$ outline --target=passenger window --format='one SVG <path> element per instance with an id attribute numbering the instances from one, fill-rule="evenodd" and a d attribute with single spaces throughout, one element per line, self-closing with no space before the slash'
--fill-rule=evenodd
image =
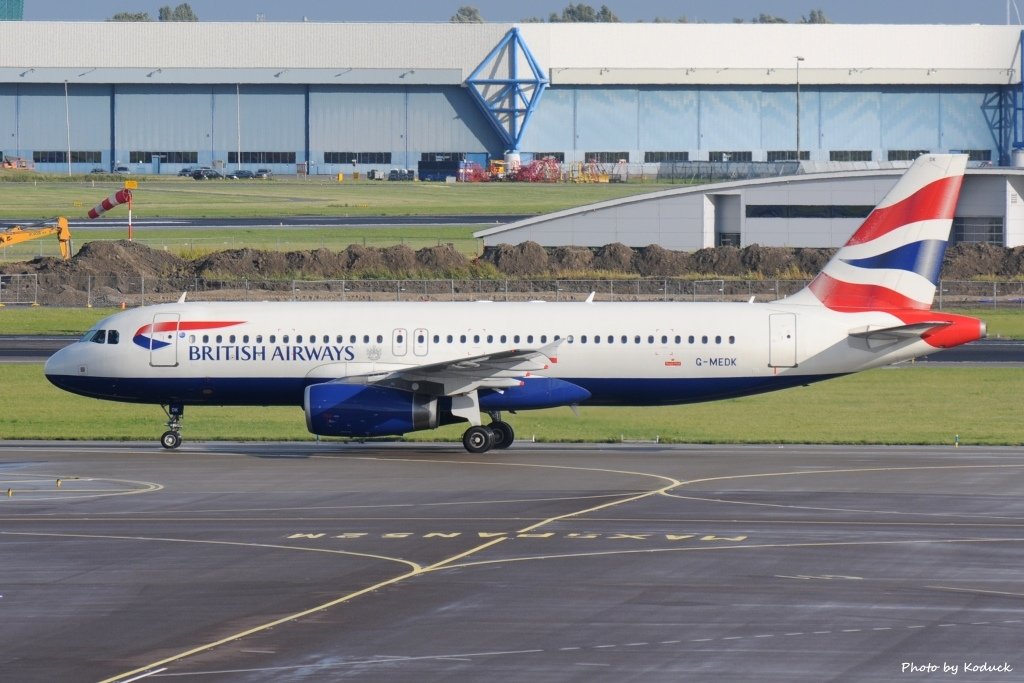
<path id="1" fill-rule="evenodd" d="M 221 344 L 223 340 L 223 336 L 221 335 L 217 335 L 216 338 L 216 343 Z"/>
<path id="2" fill-rule="evenodd" d="M 204 344 L 210 343 L 209 342 L 209 335 L 203 335 L 203 337 L 202 339 Z"/>
<path id="3" fill-rule="evenodd" d="M 473 340 L 474 344 L 479 344 L 480 342 L 480 335 L 474 335 Z"/>
<path id="4" fill-rule="evenodd" d="M 447 343 L 453 343 L 454 339 L 453 335 L 450 335 L 450 334 L 446 336 L 446 339 Z"/>
<path id="5" fill-rule="evenodd" d="M 707 344 L 708 342 L 708 336 L 705 335 L 701 337 L 701 340 L 702 344 Z"/>
<path id="6" fill-rule="evenodd" d="M 262 335 L 256 335 L 255 340 L 255 341 L 257 344 L 261 344 L 263 342 L 263 338 Z"/>
<path id="7" fill-rule="evenodd" d="M 467 340 L 467 336 L 465 335 L 460 335 L 460 343 L 461 343 L 465 344 Z"/>
<path id="8" fill-rule="evenodd" d="M 520 341 L 520 335 L 514 335 L 513 339 L 513 343 L 514 343 L 518 344 Z"/>
<path id="9" fill-rule="evenodd" d="M 236 341 L 236 336 L 234 335 L 230 335 L 229 338 L 229 343 L 230 343 L 234 344 Z"/>
<path id="10" fill-rule="evenodd" d="M 677 335 L 674 337 L 675 344 L 680 344 L 682 340 L 681 341 L 681 336 Z"/>
<path id="11" fill-rule="evenodd" d="M 370 341 L 370 336 L 368 335 L 364 335 L 363 338 L 363 343 L 369 343 Z"/>
<path id="12" fill-rule="evenodd" d="M 587 335 L 581 335 L 580 342 L 580 343 L 584 344 L 587 343 Z"/>
<path id="13" fill-rule="evenodd" d="M 493 335 L 487 335 L 487 343 L 493 343 Z"/>
<path id="14" fill-rule="evenodd" d="M 329 335 L 323 335 L 322 340 L 324 344 L 330 343 L 329 342 Z"/>
<path id="15" fill-rule="evenodd" d="M 507 343 L 507 335 L 502 334 L 500 338 L 500 342 L 503 344 Z"/>
<path id="16" fill-rule="evenodd" d="M 547 335 L 541 335 L 540 340 L 541 343 L 547 343 Z"/>
<path id="17" fill-rule="evenodd" d="M 377 343 L 383 343 L 383 335 L 377 335 L 376 339 L 377 341 Z"/>
<path id="18" fill-rule="evenodd" d="M 296 338 L 296 343 L 302 343 L 303 339 L 303 336 L 301 335 L 297 335 Z"/>
<path id="19" fill-rule="evenodd" d="M 353 334 L 349 336 L 349 343 L 354 344 L 357 342 L 357 336 Z"/>
<path id="20" fill-rule="evenodd" d="M 614 336 L 612 335 L 608 335 L 607 340 L 608 343 L 610 344 L 614 343 Z"/>
<path id="21" fill-rule="evenodd" d="M 567 340 L 567 341 L 569 344 L 573 344 L 575 340 L 573 335 L 568 335 Z"/>
<path id="22" fill-rule="evenodd" d="M 276 343 L 276 335 L 270 335 L 269 338 L 269 343 L 273 344 Z"/>
<path id="23" fill-rule="evenodd" d="M 337 335 L 336 338 L 336 344 L 342 344 L 344 339 L 343 335 Z"/>
<path id="24" fill-rule="evenodd" d="M 189 342 L 190 344 L 194 344 L 196 342 L 196 338 L 195 335 L 190 335 L 189 338 Z"/>
<path id="25" fill-rule="evenodd" d="M 634 343 L 639 344 L 641 343 L 641 337 L 640 335 L 636 335 L 634 339 Z"/>
<path id="26" fill-rule="evenodd" d="M 719 335 L 715 337 L 715 343 L 717 344 L 721 344 L 722 339 L 723 338 Z"/>
<path id="27" fill-rule="evenodd" d="M 728 339 L 729 344 L 734 344 L 735 342 L 735 337 L 731 335 L 730 335 Z"/>
<path id="28" fill-rule="evenodd" d="M 396 343 L 401 345 L 404 341 L 404 336 L 400 334 L 396 336 Z"/>
<path id="29" fill-rule="evenodd" d="M 695 338 L 693 335 L 689 335 L 688 338 L 688 343 L 690 344 L 694 344 L 695 342 Z"/>
<path id="30" fill-rule="evenodd" d="M 599 344 L 601 343 L 601 339 L 600 335 L 595 335 L 594 338 L 594 342 L 595 344 Z"/>
<path id="31" fill-rule="evenodd" d="M 527 336 L 527 343 L 528 343 L 532 344 L 534 339 L 533 335 L 532 334 Z"/>
<path id="32" fill-rule="evenodd" d="M 665 335 L 664 334 L 661 338 L 661 343 L 663 344 L 667 344 L 668 342 L 668 337 Z"/>
<path id="33" fill-rule="evenodd" d="M 653 335 L 649 335 L 648 338 L 648 342 L 649 344 L 653 344 L 655 340 L 654 336 Z"/>
<path id="34" fill-rule="evenodd" d="M 433 339 L 433 343 L 437 344 L 440 340 L 440 336 L 438 335 L 434 335 Z"/>
<path id="35" fill-rule="evenodd" d="M 242 339 L 242 343 L 247 344 L 249 343 L 250 339 L 249 335 L 243 335 Z"/>
<path id="36" fill-rule="evenodd" d="M 289 339 L 290 339 L 289 335 L 284 335 L 282 338 L 282 342 L 286 344 L 289 343 Z"/>
<path id="37" fill-rule="evenodd" d="M 107 344 L 119 344 L 119 332 L 116 330 L 109 330 L 107 336 Z"/>

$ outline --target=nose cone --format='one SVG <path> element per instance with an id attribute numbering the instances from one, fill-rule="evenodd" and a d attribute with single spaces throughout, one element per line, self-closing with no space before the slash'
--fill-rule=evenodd
<path id="1" fill-rule="evenodd" d="M 73 345 L 61 349 L 48 358 L 44 366 L 44 374 L 51 383 L 60 388 L 70 390 L 70 380 L 84 370 L 79 365 L 72 350 Z"/>

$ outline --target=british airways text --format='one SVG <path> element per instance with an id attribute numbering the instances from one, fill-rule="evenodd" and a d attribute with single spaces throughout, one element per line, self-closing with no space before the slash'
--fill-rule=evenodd
<path id="1" fill-rule="evenodd" d="M 309 345 L 272 346 L 262 345 L 192 345 L 188 347 L 189 361 L 351 361 L 355 359 L 355 351 L 353 346 Z"/>

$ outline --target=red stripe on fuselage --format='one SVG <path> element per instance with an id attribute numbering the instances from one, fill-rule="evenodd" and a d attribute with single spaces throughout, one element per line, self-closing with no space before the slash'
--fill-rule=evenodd
<path id="1" fill-rule="evenodd" d="M 241 324 L 246 321 L 231 321 L 223 322 L 201 321 L 168 321 L 155 324 L 157 325 L 150 324 L 142 326 L 135 334 L 136 336 L 143 333 L 164 332 L 173 330 L 186 331 L 205 329 L 217 329 Z"/>
<path id="2" fill-rule="evenodd" d="M 905 225 L 926 220 L 949 219 L 953 217 L 963 176 L 959 175 L 940 179 L 922 188 L 903 200 L 887 207 L 875 209 L 845 245 L 849 246 L 866 243 Z"/>

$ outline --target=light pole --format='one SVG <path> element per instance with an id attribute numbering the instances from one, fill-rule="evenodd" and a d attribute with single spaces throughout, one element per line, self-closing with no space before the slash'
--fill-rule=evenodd
<path id="1" fill-rule="evenodd" d="M 801 56 L 795 56 L 796 64 L 796 159 L 798 163 L 801 159 L 800 123 L 800 63 L 805 59 Z"/>

